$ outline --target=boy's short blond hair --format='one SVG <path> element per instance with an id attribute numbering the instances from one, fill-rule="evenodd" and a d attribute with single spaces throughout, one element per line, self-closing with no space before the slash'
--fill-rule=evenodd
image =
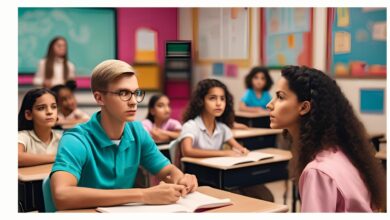
<path id="1" fill-rule="evenodd" d="M 91 86 L 92 92 L 97 91 L 105 91 L 107 88 L 108 84 L 116 80 L 121 76 L 125 74 L 126 75 L 130 75 L 130 76 L 135 74 L 135 71 L 132 66 L 127 63 L 123 61 L 119 60 L 109 59 L 111 60 L 106 60 L 100 63 L 93 69 L 92 73 L 91 82 Z"/>

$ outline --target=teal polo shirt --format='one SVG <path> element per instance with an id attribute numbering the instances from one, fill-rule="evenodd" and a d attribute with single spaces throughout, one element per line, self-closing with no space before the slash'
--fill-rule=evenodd
<path id="1" fill-rule="evenodd" d="M 248 107 L 261 107 L 264 109 L 266 109 L 266 105 L 272 100 L 272 98 L 269 92 L 270 91 L 264 91 L 262 92 L 262 96 L 259 98 L 258 99 L 255 92 L 253 89 L 249 88 L 250 89 L 247 89 L 244 95 L 241 99 L 241 101 L 245 103 Z"/>
<path id="2" fill-rule="evenodd" d="M 133 187 L 139 165 L 141 165 L 146 169 L 153 174 L 157 174 L 161 169 L 170 164 L 169 160 L 160 152 L 150 135 L 145 131 L 141 123 L 137 121 L 126 123 L 119 146 L 113 143 L 100 125 L 100 112 L 96 112 L 87 123 L 81 124 L 65 132 L 60 140 L 57 155 L 51 173 L 52 174 L 57 171 L 64 171 L 70 173 L 76 177 L 78 181 L 78 186 L 85 187 L 103 189 L 124 189 Z"/>

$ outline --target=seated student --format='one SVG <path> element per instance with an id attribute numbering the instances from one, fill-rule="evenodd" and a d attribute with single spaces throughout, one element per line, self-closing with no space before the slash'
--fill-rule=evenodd
<path id="1" fill-rule="evenodd" d="M 69 81 L 64 85 L 58 85 L 51 88 L 51 90 L 57 94 L 58 101 L 59 107 L 58 118 L 57 125 L 64 126 L 73 126 L 79 123 L 85 122 L 89 120 L 90 116 L 84 112 L 77 108 L 77 102 L 73 92 L 75 88 L 75 82 Z"/>
<path id="2" fill-rule="evenodd" d="M 239 111 L 256 112 L 267 112 L 266 106 L 272 97 L 269 93 L 269 91 L 273 84 L 273 81 L 269 74 L 268 69 L 264 67 L 254 67 L 245 78 L 245 84 L 247 89 L 239 104 Z"/>
<path id="3" fill-rule="evenodd" d="M 205 157 L 228 156 L 239 156 L 247 154 L 249 151 L 235 140 L 229 127 L 233 126 L 234 115 L 233 106 L 233 99 L 226 86 L 221 82 L 215 79 L 206 79 L 199 82 L 192 96 L 189 104 L 184 114 L 183 122 L 185 122 L 179 137 L 180 144 L 183 156 L 194 157 Z M 230 145 L 232 149 L 222 149 L 225 142 Z"/>
<path id="4" fill-rule="evenodd" d="M 39 88 L 41 89 L 33 89 L 27 92 L 23 99 L 18 116 L 18 167 L 39 165 L 54 162 L 55 156 L 57 152 L 58 143 L 60 138 L 60 134 L 52 130 L 52 128 L 55 124 L 57 120 L 57 106 L 55 94 L 47 89 Z"/>
<path id="5" fill-rule="evenodd" d="M 183 156 L 200 158 L 224 156 L 241 156 L 246 155 L 249 151 L 235 140 L 230 127 L 232 127 L 234 118 L 233 103 L 233 98 L 226 86 L 221 82 L 215 79 L 206 79 L 199 82 L 192 96 L 183 118 L 184 123 L 183 128 L 178 139 Z M 274 200 L 271 192 L 264 185 L 253 185 L 255 186 L 241 188 L 233 192 L 256 198 L 270 201 Z M 231 149 L 224 147 L 225 142 Z"/>
<path id="6" fill-rule="evenodd" d="M 152 139 L 139 122 L 134 121 L 138 103 L 142 102 L 145 92 L 139 89 L 137 79 L 134 73 L 134 69 L 128 64 L 119 60 L 106 60 L 97 65 L 92 72 L 91 85 L 94 97 L 101 110 L 93 114 L 90 120 L 86 123 L 80 124 L 64 133 L 59 145 L 58 153 L 50 175 L 50 187 L 55 206 L 58 210 L 88 208 L 100 206 L 113 206 L 133 202 L 148 204 L 168 204 L 176 202 L 180 197 L 197 190 L 197 181 L 194 175 L 184 174 L 169 162 L 160 152 Z M 140 165 L 153 174 L 158 176 L 162 181 L 159 185 L 148 188 L 133 188 L 137 170 Z"/>
<path id="7" fill-rule="evenodd" d="M 266 107 L 270 110 L 271 128 L 284 129 L 290 139 L 293 155 L 293 171 L 291 176 L 298 181 L 302 212 L 361 212 L 386 211 L 386 195 L 385 174 L 379 160 L 374 157 L 376 151 L 371 144 L 364 126 L 359 120 L 349 102 L 335 81 L 321 71 L 306 67 L 288 66 L 282 69 L 282 78 L 277 82 L 276 95 Z"/>
<path id="8" fill-rule="evenodd" d="M 171 110 L 170 106 L 169 99 L 166 95 L 159 94 L 151 97 L 148 104 L 148 112 L 146 118 L 142 122 L 145 129 L 149 132 L 156 143 L 167 142 L 177 138 L 179 134 L 182 127 L 180 122 L 174 119 L 170 118 Z"/>

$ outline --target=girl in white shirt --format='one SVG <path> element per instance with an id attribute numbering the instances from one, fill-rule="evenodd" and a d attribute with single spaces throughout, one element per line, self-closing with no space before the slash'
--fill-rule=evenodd
<path id="1" fill-rule="evenodd" d="M 27 92 L 23 100 L 18 116 L 18 167 L 39 165 L 54 162 L 60 136 L 57 132 L 52 131 L 52 127 L 55 126 L 57 119 L 57 104 L 55 94 L 49 90 L 44 88 L 34 89 Z"/>
<path id="2" fill-rule="evenodd" d="M 68 61 L 67 43 L 64 37 L 59 36 L 55 38 L 50 42 L 48 50 L 45 59 L 39 60 L 38 70 L 34 77 L 33 82 L 34 85 L 41 86 L 48 88 L 59 84 L 63 84 L 67 81 L 75 78 L 75 67 L 72 63 Z"/>

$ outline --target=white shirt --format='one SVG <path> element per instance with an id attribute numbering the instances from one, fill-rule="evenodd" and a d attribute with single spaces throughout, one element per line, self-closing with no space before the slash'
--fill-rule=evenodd
<path id="1" fill-rule="evenodd" d="M 180 141 L 187 137 L 192 137 L 192 146 L 199 149 L 218 150 L 222 150 L 224 143 L 233 137 L 232 131 L 228 126 L 221 122 L 216 121 L 216 126 L 214 131 L 211 137 L 207 132 L 207 130 L 201 117 L 197 116 L 196 118 L 188 121 L 184 124 L 178 139 Z"/>
<path id="2" fill-rule="evenodd" d="M 54 65 L 53 70 L 53 78 L 51 79 L 52 83 L 51 87 L 52 86 L 53 86 L 66 83 L 65 82 L 63 76 L 64 75 L 63 66 L 63 59 L 59 58 L 56 58 L 53 65 Z M 33 80 L 33 84 L 37 86 L 42 86 L 45 79 L 45 67 L 46 59 L 41 59 L 38 66 L 38 70 L 35 75 Z M 68 75 L 68 79 L 74 79 L 75 77 L 75 66 L 69 61 L 67 62 L 69 71 Z"/>
<path id="3" fill-rule="evenodd" d="M 49 144 L 42 142 L 33 130 L 24 130 L 18 132 L 18 143 L 24 144 L 24 148 L 25 152 L 35 154 L 56 154 L 57 152 L 58 144 L 61 137 L 62 136 L 58 133 L 52 130 L 52 136 L 51 140 Z"/>

